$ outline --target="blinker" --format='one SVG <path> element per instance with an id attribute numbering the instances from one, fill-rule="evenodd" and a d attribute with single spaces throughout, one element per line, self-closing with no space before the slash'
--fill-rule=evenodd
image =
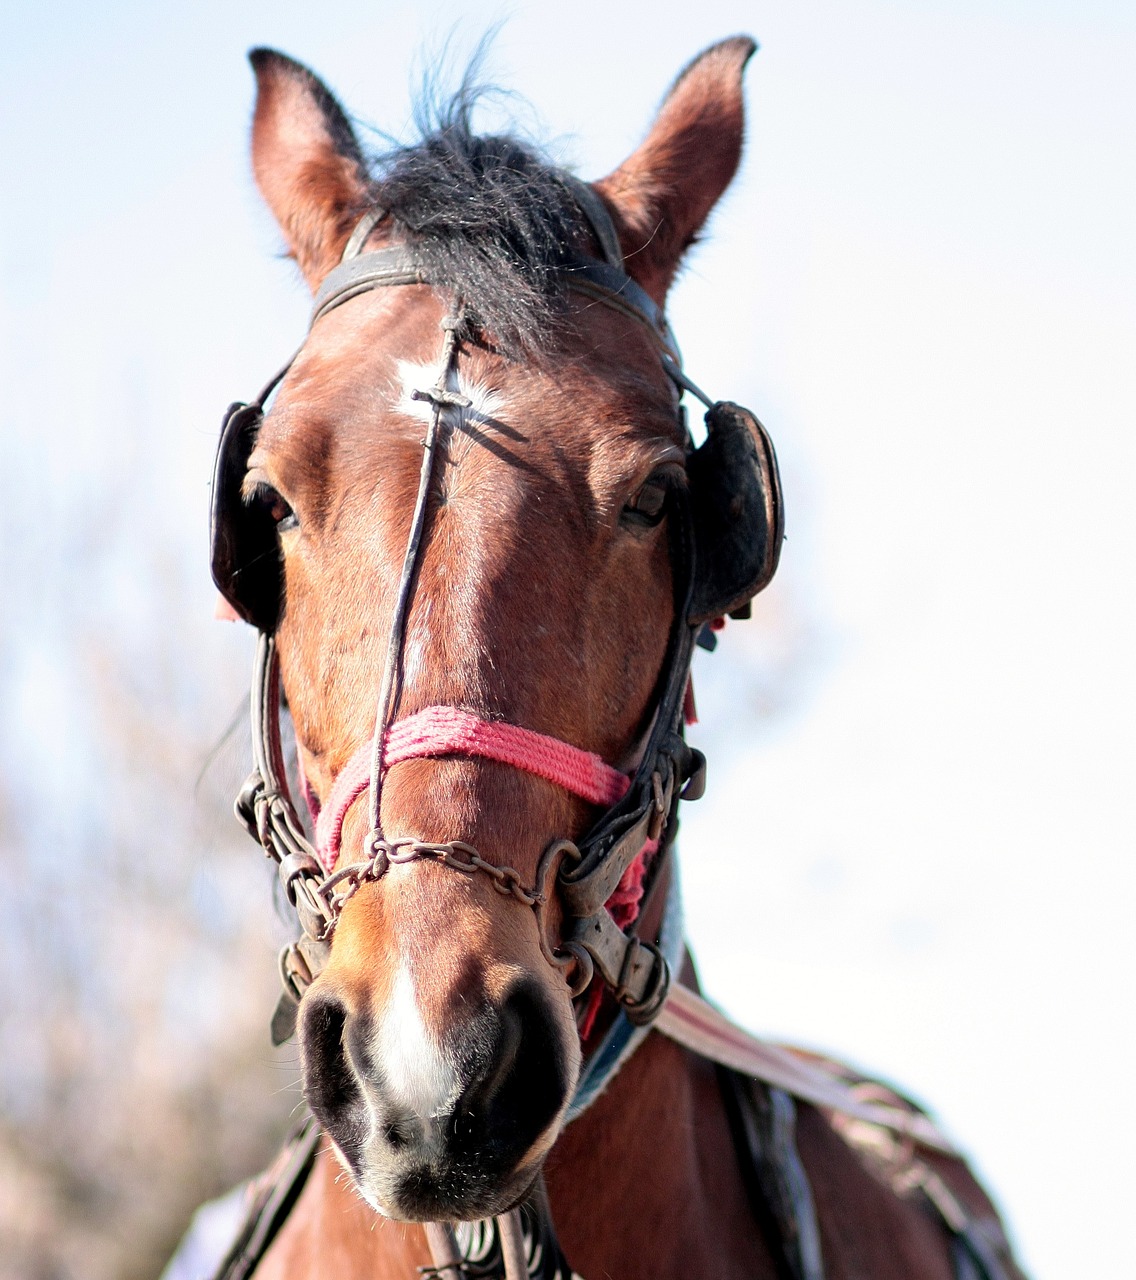
<path id="1" fill-rule="evenodd" d="M 231 405 L 225 414 L 215 464 L 211 512 L 211 569 L 215 584 L 240 617 L 268 634 L 276 629 L 283 592 L 282 561 L 275 524 L 268 512 L 258 505 L 245 503 L 242 489 L 249 462 L 264 415 L 260 403 L 248 405 L 239 402 Z"/>
<path id="2" fill-rule="evenodd" d="M 780 481 L 775 452 L 769 435 L 752 412 L 732 402 L 716 402 L 706 412 L 707 439 L 687 459 L 690 511 L 694 537 L 694 580 L 687 622 L 696 628 L 716 617 L 740 614 L 773 577 L 777 567 L 784 530 Z"/>

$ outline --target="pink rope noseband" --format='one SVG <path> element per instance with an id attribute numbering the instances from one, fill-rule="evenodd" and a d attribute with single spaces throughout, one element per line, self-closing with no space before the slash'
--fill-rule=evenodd
<path id="1" fill-rule="evenodd" d="M 595 754 L 535 731 L 500 722 L 487 721 L 457 707 L 432 706 L 389 726 L 384 738 L 383 769 L 411 759 L 455 755 L 484 758 L 509 765 L 545 779 L 596 805 L 611 806 L 625 795 L 631 783 L 628 777 Z M 335 780 L 326 804 L 316 812 L 317 849 L 326 869 L 330 871 L 339 856 L 343 823 L 352 804 L 371 784 L 372 744 L 362 745 Z"/>

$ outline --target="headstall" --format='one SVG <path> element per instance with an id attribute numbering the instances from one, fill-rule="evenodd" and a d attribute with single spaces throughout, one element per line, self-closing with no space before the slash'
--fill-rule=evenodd
<path id="1" fill-rule="evenodd" d="M 752 413 L 727 402 L 713 403 L 682 374 L 679 352 L 661 309 L 625 272 L 612 220 L 592 190 L 564 175 L 606 258 L 578 258 L 563 270 L 567 288 L 644 325 L 679 396 L 689 389 L 707 404 L 707 440 L 696 450 L 687 433 L 688 488 L 674 502 L 670 524 L 674 617 L 645 749 L 624 791 L 580 840 L 556 839 L 543 853 L 535 885 L 525 885 L 513 869 L 489 864 L 468 844 L 385 839 L 380 822 L 383 777 L 392 760 L 392 743 L 407 726 L 397 715 L 404 635 L 420 556 L 442 414 L 467 403 L 453 390 L 463 322 L 459 306 L 441 321 L 445 339 L 435 387 L 415 393 L 431 405 L 419 484 L 378 694 L 374 736 L 352 764 L 362 780 L 349 802 L 367 789 L 371 823 L 362 861 L 327 867 L 306 834 L 289 791 L 281 744 L 279 668 L 274 639 L 284 589 L 276 532 L 244 503 L 240 489 L 268 397 L 291 367 L 291 360 L 250 405 L 232 405 L 223 424 L 214 480 L 212 522 L 214 580 L 239 615 L 260 629 L 251 700 L 254 768 L 236 800 L 237 814 L 277 866 L 280 883 L 299 920 L 302 936 L 281 954 L 282 997 L 272 1024 L 277 1043 L 291 1037 L 301 996 L 327 962 L 335 926 L 346 901 L 364 884 L 380 880 L 392 864 L 430 858 L 465 874 L 485 873 L 497 889 L 536 911 L 544 956 L 563 971 L 576 997 L 599 975 L 634 1024 L 646 1024 L 668 995 L 671 964 L 658 946 L 618 927 L 606 905 L 643 849 L 658 848 L 650 874 L 657 879 L 676 831 L 679 798 L 695 799 L 703 792 L 705 761 L 683 738 L 683 709 L 694 645 L 707 621 L 720 615 L 748 616 L 748 601 L 769 582 L 776 568 L 783 532 L 779 479 L 771 440 Z M 377 207 L 363 217 L 316 296 L 311 322 L 375 287 L 431 283 L 412 245 L 394 245 L 363 253 L 364 243 L 386 213 Z M 477 738 L 542 739 L 545 751 L 558 751 L 570 776 L 588 753 L 520 728 L 477 721 L 463 740 L 455 729 L 415 754 L 487 754 L 468 745 Z M 559 946 L 550 943 L 543 916 L 554 892 L 565 919 Z M 444 707 L 453 719 L 470 713 Z"/>

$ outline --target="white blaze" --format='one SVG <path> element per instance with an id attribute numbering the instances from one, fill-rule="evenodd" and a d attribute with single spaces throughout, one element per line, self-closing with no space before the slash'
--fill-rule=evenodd
<path id="1" fill-rule="evenodd" d="M 401 966 L 394 980 L 391 998 L 376 1034 L 376 1061 L 394 1106 L 426 1122 L 449 1115 L 460 1093 L 460 1080 L 437 1038 L 425 1024 L 416 999 L 412 977 L 405 966 Z"/>

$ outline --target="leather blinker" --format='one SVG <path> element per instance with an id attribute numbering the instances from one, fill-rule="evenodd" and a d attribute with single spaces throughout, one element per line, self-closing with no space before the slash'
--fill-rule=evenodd
<path id="1" fill-rule="evenodd" d="M 211 569 L 214 582 L 227 601 L 243 619 L 265 632 L 275 631 L 283 594 L 283 569 L 276 528 L 269 512 L 259 505 L 246 502 L 242 489 L 249 461 L 263 417 L 262 405 L 235 403 L 226 411 L 216 457 L 211 508 Z"/>
<path id="2" fill-rule="evenodd" d="M 778 467 L 772 441 L 760 422 L 749 410 L 730 402 L 717 402 L 706 412 L 707 439 L 687 460 L 691 516 L 694 536 L 694 580 L 688 620 L 692 627 L 728 614 L 747 616 L 748 602 L 770 582 L 777 568 L 785 528 Z"/>

